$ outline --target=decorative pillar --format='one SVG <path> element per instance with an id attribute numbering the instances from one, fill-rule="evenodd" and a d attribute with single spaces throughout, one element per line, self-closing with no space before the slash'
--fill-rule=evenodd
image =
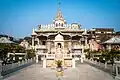
<path id="1" fill-rule="evenodd" d="M 4 77 L 1 75 L 2 69 L 2 61 L 0 59 L 0 80 Z"/>
<path id="2" fill-rule="evenodd" d="M 82 48 L 81 59 L 81 63 L 83 63 L 84 53 L 84 48 L 82 44 Z"/>
<path id="3" fill-rule="evenodd" d="M 85 44 L 86 48 L 87 46 L 88 41 L 87 43 L 87 37 L 85 35 Z"/>
<path id="4" fill-rule="evenodd" d="M 32 46 L 34 49 L 34 37 L 32 37 Z"/>
<path id="5" fill-rule="evenodd" d="M 36 63 L 38 63 L 38 54 L 36 54 Z"/>
<path id="6" fill-rule="evenodd" d="M 108 47 L 109 51 L 111 51 L 111 44 L 109 44 Z"/>
<path id="7" fill-rule="evenodd" d="M 105 68 L 107 68 L 107 62 L 105 62 Z"/>
<path id="8" fill-rule="evenodd" d="M 48 54 L 51 50 L 49 49 L 51 48 L 50 39 L 49 38 L 47 42 Z"/>
<path id="9" fill-rule="evenodd" d="M 72 68 L 75 68 L 75 58 L 73 58 L 72 61 Z"/>
<path id="10" fill-rule="evenodd" d="M 46 59 L 44 59 L 43 62 L 43 68 L 46 68 Z"/>
<path id="11" fill-rule="evenodd" d="M 37 40 L 38 44 L 36 45 L 40 45 L 40 42 L 38 37 Z"/>
<path id="12" fill-rule="evenodd" d="M 81 58 L 81 63 L 83 63 L 83 55 L 82 53 L 80 60 Z"/>
<path id="13" fill-rule="evenodd" d="M 69 49 L 71 53 L 71 45 L 72 47 L 71 43 L 71 39 L 69 42 Z"/>

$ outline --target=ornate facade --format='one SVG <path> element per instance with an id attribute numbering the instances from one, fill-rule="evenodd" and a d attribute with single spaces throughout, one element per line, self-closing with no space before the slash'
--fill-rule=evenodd
<path id="1" fill-rule="evenodd" d="M 38 29 L 33 29 L 32 36 L 32 46 L 36 51 L 36 62 L 39 62 L 39 59 L 43 60 L 43 66 L 44 68 L 49 67 L 55 68 L 56 67 L 56 63 L 54 63 L 58 60 L 61 60 L 62 62 L 62 66 L 65 67 L 75 67 L 75 61 L 79 59 L 80 59 L 82 63 L 84 58 L 84 52 L 83 54 L 84 48 L 88 48 L 88 44 L 87 37 L 88 35 L 86 29 L 82 29 L 80 24 L 76 23 L 68 24 L 67 23 L 62 14 L 59 5 L 57 14 L 52 24 L 46 25 L 40 25 L 39 24 Z"/>

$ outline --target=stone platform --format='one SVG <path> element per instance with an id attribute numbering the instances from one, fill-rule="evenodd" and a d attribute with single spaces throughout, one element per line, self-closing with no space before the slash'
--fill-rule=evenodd
<path id="1" fill-rule="evenodd" d="M 77 64 L 76 67 L 77 68 L 73 68 L 65 69 L 64 71 L 64 75 L 61 80 L 114 80 L 113 77 L 106 73 L 102 71 L 87 64 L 83 64 L 85 63 L 81 64 Z M 56 73 L 55 69 L 46 68 L 42 68 L 42 65 L 40 64 L 36 64 L 32 65 L 17 72 L 14 74 L 13 72 L 11 76 L 4 79 L 5 80 L 57 80 Z"/>

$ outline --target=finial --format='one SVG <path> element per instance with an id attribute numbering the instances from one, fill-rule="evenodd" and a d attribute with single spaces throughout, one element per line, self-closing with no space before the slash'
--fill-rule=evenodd
<path id="1" fill-rule="evenodd" d="M 58 0 L 58 9 L 60 9 L 60 4 L 61 4 Z"/>
<path id="2" fill-rule="evenodd" d="M 64 19 L 61 12 L 60 5 L 61 4 L 58 0 L 58 11 L 56 17 L 55 21 L 56 20 L 64 20 Z"/>

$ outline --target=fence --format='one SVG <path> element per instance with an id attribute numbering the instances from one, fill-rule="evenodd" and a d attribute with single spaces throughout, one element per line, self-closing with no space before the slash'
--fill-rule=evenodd
<path id="1" fill-rule="evenodd" d="M 113 76 L 115 76 L 115 65 L 108 64 L 104 63 L 106 64 L 95 61 L 86 59 L 85 61 L 84 59 L 84 62 L 90 65 L 99 69 L 108 73 Z"/>
<path id="2" fill-rule="evenodd" d="M 20 62 L 9 64 L 5 65 L 1 67 L 1 75 L 4 76 L 8 74 L 16 71 L 28 66 L 34 63 L 35 63 L 35 59 L 27 59 L 29 60 L 24 60 Z"/>

